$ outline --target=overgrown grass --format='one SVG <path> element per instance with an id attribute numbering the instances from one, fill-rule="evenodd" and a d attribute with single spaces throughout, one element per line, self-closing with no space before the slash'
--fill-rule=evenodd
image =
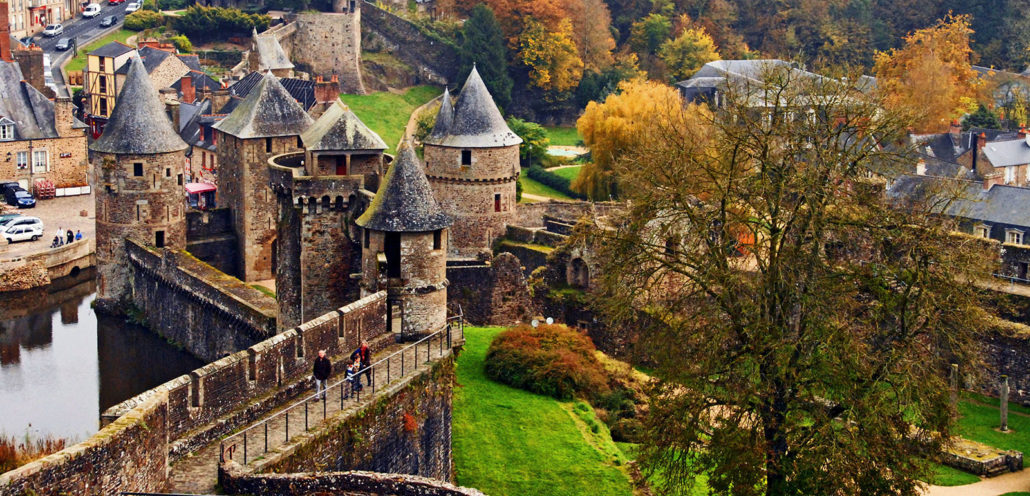
<path id="1" fill-rule="evenodd" d="M 524 175 L 524 171 L 522 176 L 521 174 L 519 180 L 522 184 L 524 194 L 528 194 L 535 195 L 562 200 L 571 200 L 572 198 L 552 188 L 530 178 Z"/>
<path id="2" fill-rule="evenodd" d="M 934 485 L 943 486 L 958 486 L 970 484 L 980 481 L 980 478 L 975 475 L 941 464 L 933 464 L 932 473 L 926 482 Z"/>
<path id="3" fill-rule="evenodd" d="M 567 179 L 571 182 L 577 177 L 582 167 L 583 166 L 577 166 L 573 167 L 566 167 L 551 169 L 550 172 L 560 176 Z"/>
<path id="4" fill-rule="evenodd" d="M 577 146 L 581 145 L 582 139 L 576 127 L 544 126 L 550 145 L 563 146 Z"/>
<path id="5" fill-rule="evenodd" d="M 0 473 L 4 473 L 20 466 L 64 449 L 68 443 L 65 439 L 53 437 L 49 435 L 36 439 L 32 439 L 27 435 L 22 439 L 0 435 Z"/>
<path id="6" fill-rule="evenodd" d="M 131 31 L 123 28 L 115 31 L 86 45 L 83 47 L 79 47 L 77 56 L 71 59 L 65 67 L 66 72 L 82 71 L 85 66 L 88 53 L 104 45 L 113 41 L 118 41 L 125 43 L 129 37 L 138 34 L 134 31 Z"/>
<path id="7" fill-rule="evenodd" d="M 341 98 L 362 121 L 371 129 L 380 135 L 391 151 L 395 149 L 403 135 L 411 113 L 418 107 L 439 95 L 443 91 L 436 86 L 425 85 L 409 88 L 402 95 L 388 92 L 378 92 L 366 95 L 340 94 Z"/>
<path id="8" fill-rule="evenodd" d="M 276 293 L 270 289 L 262 285 L 258 284 L 249 284 L 250 287 L 259 291 L 267 296 L 272 298 L 276 298 Z"/>
<path id="9" fill-rule="evenodd" d="M 633 493 L 630 479 L 614 461 L 622 459 L 605 447 L 600 425 L 596 434 L 587 428 L 591 436 L 585 436 L 571 414 L 557 400 L 506 386 L 489 380 L 484 373 L 484 360 L 489 343 L 504 329 L 465 327 L 466 346 L 464 351 L 458 358 L 457 380 L 459 387 L 455 389 L 453 423 L 453 445 L 457 482 L 463 486 L 475 487 L 493 496 L 516 495 L 629 495 Z"/>

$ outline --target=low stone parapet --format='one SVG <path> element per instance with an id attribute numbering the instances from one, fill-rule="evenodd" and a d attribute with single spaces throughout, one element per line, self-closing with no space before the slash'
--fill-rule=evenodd
<path id="1" fill-rule="evenodd" d="M 1001 450 L 978 442 L 958 438 L 944 454 L 942 460 L 944 464 L 976 475 L 987 477 L 994 477 L 1005 473 L 1023 470 L 1023 455 L 1020 451 L 1008 450 Z"/>
<path id="2" fill-rule="evenodd" d="M 224 488 L 231 494 L 247 494 L 258 496 L 289 494 L 295 496 L 330 494 L 417 496 L 486 496 L 481 492 L 475 489 L 456 486 L 443 481 L 418 476 L 357 471 L 324 473 L 262 474 L 246 474 L 230 469 L 226 480 L 230 486 Z"/>

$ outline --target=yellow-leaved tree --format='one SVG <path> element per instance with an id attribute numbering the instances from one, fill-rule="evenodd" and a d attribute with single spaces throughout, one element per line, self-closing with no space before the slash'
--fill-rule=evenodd
<path id="1" fill-rule="evenodd" d="M 582 77 L 584 64 L 579 55 L 573 37 L 573 29 L 569 18 L 558 21 L 556 29 L 549 29 L 542 23 L 531 17 L 526 17 L 524 27 L 519 39 L 519 57 L 522 63 L 528 67 L 531 84 L 543 89 L 558 92 L 564 92 L 575 88 Z"/>
<path id="2" fill-rule="evenodd" d="M 618 179 L 613 171 L 613 164 L 631 150 L 641 146 L 646 146 L 648 130 L 655 126 L 683 127 L 700 129 L 710 121 L 710 114 L 706 106 L 691 104 L 685 107 L 679 93 L 669 85 L 637 78 L 619 83 L 617 92 L 610 95 L 602 102 L 590 102 L 577 122 L 577 128 L 586 146 L 590 149 L 593 162 L 584 166 L 571 185 L 572 189 L 595 200 L 605 200 L 618 197 Z M 684 146 L 695 147 L 699 143 L 683 143 Z M 706 136 L 704 132 L 690 133 L 695 136 Z"/>
<path id="3" fill-rule="evenodd" d="M 915 31 L 905 38 L 905 44 L 902 48 L 877 53 L 875 57 L 875 71 L 878 89 L 882 92 L 886 104 L 896 109 L 911 112 L 918 117 L 914 125 L 914 131 L 921 133 L 939 132 L 944 130 L 952 120 L 976 109 L 978 100 L 983 94 L 985 83 L 971 67 L 970 37 L 973 32 L 970 26 L 970 17 L 966 15 L 948 16 L 931 27 Z"/>
<path id="4" fill-rule="evenodd" d="M 674 80 L 682 80 L 690 77 L 707 63 L 721 58 L 712 37 L 708 35 L 704 28 L 692 28 L 686 27 L 680 35 L 663 43 L 658 52 L 668 71 L 668 75 Z"/>

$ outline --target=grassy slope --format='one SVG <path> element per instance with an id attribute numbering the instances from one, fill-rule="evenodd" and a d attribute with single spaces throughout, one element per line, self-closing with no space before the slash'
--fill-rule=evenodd
<path id="1" fill-rule="evenodd" d="M 409 118 L 414 109 L 427 102 L 441 93 L 440 89 L 434 86 L 424 85 L 410 88 L 402 95 L 386 92 L 378 92 L 366 95 L 360 95 L 340 94 L 341 98 L 367 126 L 380 135 L 389 147 L 389 151 L 395 150 L 403 134 Z"/>
<path id="2" fill-rule="evenodd" d="M 970 484 L 977 482 L 981 480 L 978 476 L 947 466 L 939 464 L 934 464 L 931 475 L 926 482 L 940 486 L 958 486 Z"/>
<path id="3" fill-rule="evenodd" d="M 530 178 L 523 173 L 519 178 L 523 188 L 523 193 L 525 193 L 557 199 L 568 200 L 570 197 L 550 187 Z"/>
<path id="4" fill-rule="evenodd" d="M 128 37 L 138 33 L 125 29 L 120 29 L 90 43 L 84 47 L 79 47 L 78 56 L 71 59 L 65 67 L 66 72 L 80 71 L 84 69 L 86 61 L 86 55 L 90 52 L 104 45 L 113 41 L 119 41 L 124 43 Z"/>
<path id="5" fill-rule="evenodd" d="M 566 127 L 544 126 L 551 145 L 562 146 L 577 146 L 582 139 L 575 127 Z"/>
<path id="6" fill-rule="evenodd" d="M 565 167 L 553 169 L 549 172 L 551 172 L 572 181 L 577 177 L 582 167 L 583 166 L 576 166 L 574 167 Z"/>
<path id="7" fill-rule="evenodd" d="M 466 327 L 466 347 L 458 359 L 458 386 L 455 390 L 453 421 L 453 450 L 458 484 L 475 487 L 492 496 L 519 495 L 631 495 L 630 479 L 614 465 L 612 453 L 601 452 L 588 441 L 568 411 L 556 400 L 499 384 L 488 379 L 483 372 L 483 363 L 488 345 L 501 328 L 480 328 Z"/>

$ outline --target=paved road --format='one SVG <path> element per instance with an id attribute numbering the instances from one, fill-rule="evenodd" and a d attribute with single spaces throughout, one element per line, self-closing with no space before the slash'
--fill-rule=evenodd
<path id="1" fill-rule="evenodd" d="M 93 18 L 84 18 L 79 16 L 63 23 L 64 27 L 64 33 L 54 38 L 45 37 L 40 33 L 32 37 L 32 41 L 42 48 L 50 57 L 54 82 L 62 96 L 70 96 L 60 71 L 60 67 L 64 60 L 72 55 L 72 51 L 57 51 L 54 47 L 60 38 L 74 38 L 80 47 L 112 30 L 119 29 L 122 25 L 128 0 L 122 4 L 110 6 L 105 3 L 99 3 L 102 7 L 101 14 Z M 118 21 L 114 26 L 106 28 L 100 26 L 101 19 L 110 15 L 117 15 Z"/>
<path id="2" fill-rule="evenodd" d="M 19 213 L 40 218 L 44 224 L 44 237 L 36 241 L 25 241 L 9 244 L 4 240 L 0 240 L 0 259 L 5 259 L 37 253 L 47 249 L 50 245 L 58 227 L 65 229 L 80 230 L 86 238 L 93 238 L 95 234 L 95 200 L 93 194 L 87 195 L 58 198 L 38 201 L 36 208 L 28 209 L 10 209 L 6 211 Z M 80 216 L 82 211 L 87 211 L 87 216 Z"/>

